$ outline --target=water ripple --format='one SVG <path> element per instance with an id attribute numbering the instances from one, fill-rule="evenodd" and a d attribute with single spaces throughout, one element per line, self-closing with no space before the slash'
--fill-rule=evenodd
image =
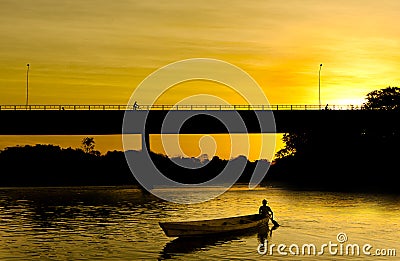
<path id="1" fill-rule="evenodd" d="M 180 205 L 162 201 L 134 189 L 118 188 L 50 188 L 34 189 L 22 188 L 20 189 L 0 189 L 0 259 L 10 260 L 14 259 L 97 260 L 179 259 L 192 260 L 236 259 L 259 260 L 260 256 L 256 251 L 258 244 L 257 236 L 252 235 L 207 242 L 192 242 L 167 238 L 159 226 L 157 222 L 176 220 L 193 220 L 207 218 L 216 218 L 256 213 L 262 199 L 267 197 L 275 213 L 275 219 L 283 225 L 273 233 L 272 241 L 289 245 L 293 243 L 312 242 L 316 244 L 334 241 L 338 232 L 345 232 L 351 241 L 363 243 L 367 239 L 381 247 L 395 247 L 400 236 L 400 205 L 398 201 L 375 195 L 372 200 L 368 195 L 361 194 L 349 196 L 339 193 L 307 192 L 292 192 L 281 189 L 261 189 L 250 191 L 243 189 L 233 189 L 212 201 L 191 205 Z M 314 256 L 307 260 L 318 260 Z M 337 256 L 337 260 L 347 260 Z"/>

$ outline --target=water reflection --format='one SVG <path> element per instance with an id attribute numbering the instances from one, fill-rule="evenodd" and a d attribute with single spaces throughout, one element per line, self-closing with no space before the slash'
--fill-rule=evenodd
<path id="1" fill-rule="evenodd" d="M 260 255 L 256 252 L 260 242 L 266 239 L 275 244 L 310 243 L 320 244 L 336 240 L 336 235 L 340 232 L 346 232 L 352 242 L 361 244 L 368 243 L 381 248 L 386 247 L 396 248 L 400 234 L 400 198 L 380 195 L 315 192 L 299 192 L 280 189 L 267 189 L 250 191 L 241 189 L 232 189 L 220 197 L 205 203 L 189 205 L 181 205 L 163 201 L 132 188 L 96 187 L 81 187 L 79 188 L 0 188 L 0 260 L 31 260 L 35 259 L 52 260 L 122 260 L 167 259 L 206 260 L 227 259 L 227 253 L 230 259 L 244 260 L 260 260 Z M 271 201 L 279 221 L 285 226 L 278 230 L 268 227 L 246 234 L 188 240 L 167 238 L 159 225 L 161 221 L 209 219 L 252 214 L 258 210 L 259 202 L 266 197 Z M 318 257 L 310 257 L 306 260 L 318 261 Z M 348 260 L 344 257 L 335 257 L 335 260 Z"/>
<path id="2" fill-rule="evenodd" d="M 135 189 L 117 189 L 116 188 L 34 188 L 4 189 L 0 190 L 0 244 L 6 247 L 0 247 L 0 259 L 14 258 L 29 259 L 38 257 L 56 259 L 84 259 L 91 260 L 106 256 L 123 256 L 126 252 L 131 256 L 144 256 L 135 249 L 127 251 L 134 243 L 144 239 L 155 232 L 152 220 L 157 220 L 164 216 L 165 205 L 156 198 L 150 195 L 144 195 Z"/>
<path id="3" fill-rule="evenodd" d="M 257 237 L 260 244 L 265 244 L 263 243 L 267 240 L 268 242 L 271 241 L 272 236 L 272 232 L 278 228 L 280 226 L 275 226 L 269 227 L 268 225 L 262 224 L 258 229 Z"/>
<path id="4" fill-rule="evenodd" d="M 207 250 L 211 247 L 225 244 L 230 241 L 237 240 L 239 239 L 234 236 L 225 237 L 210 237 L 188 238 L 177 238 L 167 243 L 164 247 L 160 254 L 159 260 L 171 259 L 175 256 L 179 256 L 184 254 L 188 254 L 194 252 L 202 250 L 203 251 Z"/>
<path id="5" fill-rule="evenodd" d="M 195 253 L 197 251 L 206 251 L 214 247 L 221 246 L 229 243 L 233 241 L 240 241 L 251 236 L 257 235 L 258 241 L 264 243 L 266 238 L 269 242 L 272 236 L 272 231 L 277 229 L 277 226 L 270 227 L 265 224 L 257 228 L 243 232 L 238 232 L 227 235 L 217 235 L 206 237 L 181 238 L 177 238 L 165 244 L 164 248 L 160 253 L 159 260 L 171 259 L 177 256 L 181 256 L 185 254 Z"/>

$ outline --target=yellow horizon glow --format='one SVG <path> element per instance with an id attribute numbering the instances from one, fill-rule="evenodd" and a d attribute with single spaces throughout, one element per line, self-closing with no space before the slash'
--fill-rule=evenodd
<path id="1" fill-rule="evenodd" d="M 203 153 L 208 154 L 209 160 L 215 155 L 223 159 L 227 160 L 241 156 L 246 156 L 251 162 L 260 159 L 266 159 L 270 161 L 274 160 L 274 155 L 270 154 L 284 147 L 281 134 L 274 135 L 272 134 L 252 134 L 248 135 L 242 134 L 233 134 L 234 138 L 234 142 L 240 142 L 249 139 L 248 147 L 250 149 L 245 151 L 238 146 L 231 146 L 230 138 L 228 134 L 197 135 L 165 135 L 164 146 L 161 135 L 150 135 L 151 152 L 168 155 L 170 157 L 199 157 Z M 49 136 L 41 135 L 28 136 L 10 135 L 0 135 L 0 150 L 4 150 L 6 147 L 23 146 L 28 145 L 33 146 L 39 144 L 48 144 L 58 146 L 62 148 L 81 148 L 82 139 L 86 136 L 80 135 L 68 135 L 70 136 L 54 135 Z M 104 155 L 109 151 L 124 151 L 121 135 L 93 135 L 89 137 L 94 137 L 95 145 L 95 149 L 99 151 Z M 141 135 L 131 135 L 132 142 L 129 143 L 125 150 L 141 150 Z M 213 155 L 213 146 L 208 146 L 211 139 L 215 140 L 216 148 L 216 153 Z M 175 142 L 177 137 L 184 153 L 180 153 L 180 149 L 176 149 L 177 144 Z M 275 146 L 275 151 L 271 150 L 271 146 Z M 260 146 L 262 139 L 265 146 Z M 206 140 L 201 141 L 202 137 L 206 137 Z"/>
<path id="2" fill-rule="evenodd" d="M 30 62 L 30 104 L 125 104 L 136 86 L 151 72 L 171 62 L 194 57 L 206 57 L 224 60 L 242 68 L 255 78 L 273 104 L 318 104 L 318 64 L 323 63 L 321 79 L 322 104 L 331 104 L 340 99 L 361 99 L 371 90 L 398 85 L 399 56 L 398 52 L 400 29 L 393 21 L 397 19 L 400 3 L 396 0 L 365 0 L 361 6 L 357 0 L 338 1 L 294 0 L 289 2 L 269 1 L 231 1 L 228 7 L 223 1 L 184 2 L 175 0 L 166 5 L 160 1 L 149 1 L 145 3 L 125 1 L 112 2 L 100 0 L 94 6 L 88 2 L 70 4 L 60 0 L 56 6 L 49 0 L 22 3 L 6 0 L 0 3 L 2 38 L 0 42 L 0 104 L 25 104 L 25 80 L 26 64 Z"/>

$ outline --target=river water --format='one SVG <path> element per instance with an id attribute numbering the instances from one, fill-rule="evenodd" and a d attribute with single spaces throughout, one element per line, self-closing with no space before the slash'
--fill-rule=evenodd
<path id="1" fill-rule="evenodd" d="M 77 188 L 0 188 L 0 260 L 163 260 L 167 259 L 182 260 L 355 260 L 367 259 L 372 260 L 398 260 L 400 253 L 393 257 L 393 248 L 400 252 L 400 197 L 391 195 L 342 193 L 305 191 L 294 191 L 281 188 L 260 188 L 252 191 L 244 187 L 235 187 L 211 201 L 190 205 L 182 205 L 163 201 L 133 188 L 101 187 L 81 187 Z M 275 213 L 275 218 L 282 226 L 270 231 L 267 243 L 261 239 L 258 232 L 250 233 L 228 237 L 197 240 L 167 238 L 159 226 L 157 222 L 217 218 L 256 213 L 261 202 L 266 197 Z M 354 256 L 351 247 L 346 255 L 348 244 L 360 246 L 360 256 Z M 316 255 L 304 248 L 305 243 L 316 245 Z M 263 248 L 258 248 L 262 240 L 265 244 L 268 253 L 261 255 Z M 279 244 L 287 245 L 279 253 L 277 248 Z M 372 245 L 364 252 L 364 245 Z M 382 253 L 387 255 L 378 257 L 375 253 Z"/>

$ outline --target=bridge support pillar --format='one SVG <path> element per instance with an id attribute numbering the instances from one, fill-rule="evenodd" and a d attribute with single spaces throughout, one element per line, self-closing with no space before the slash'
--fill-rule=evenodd
<path id="1" fill-rule="evenodd" d="M 149 153 L 150 151 L 150 136 L 149 138 L 150 134 L 147 132 L 143 133 L 142 134 L 142 152 L 145 148 Z"/>

